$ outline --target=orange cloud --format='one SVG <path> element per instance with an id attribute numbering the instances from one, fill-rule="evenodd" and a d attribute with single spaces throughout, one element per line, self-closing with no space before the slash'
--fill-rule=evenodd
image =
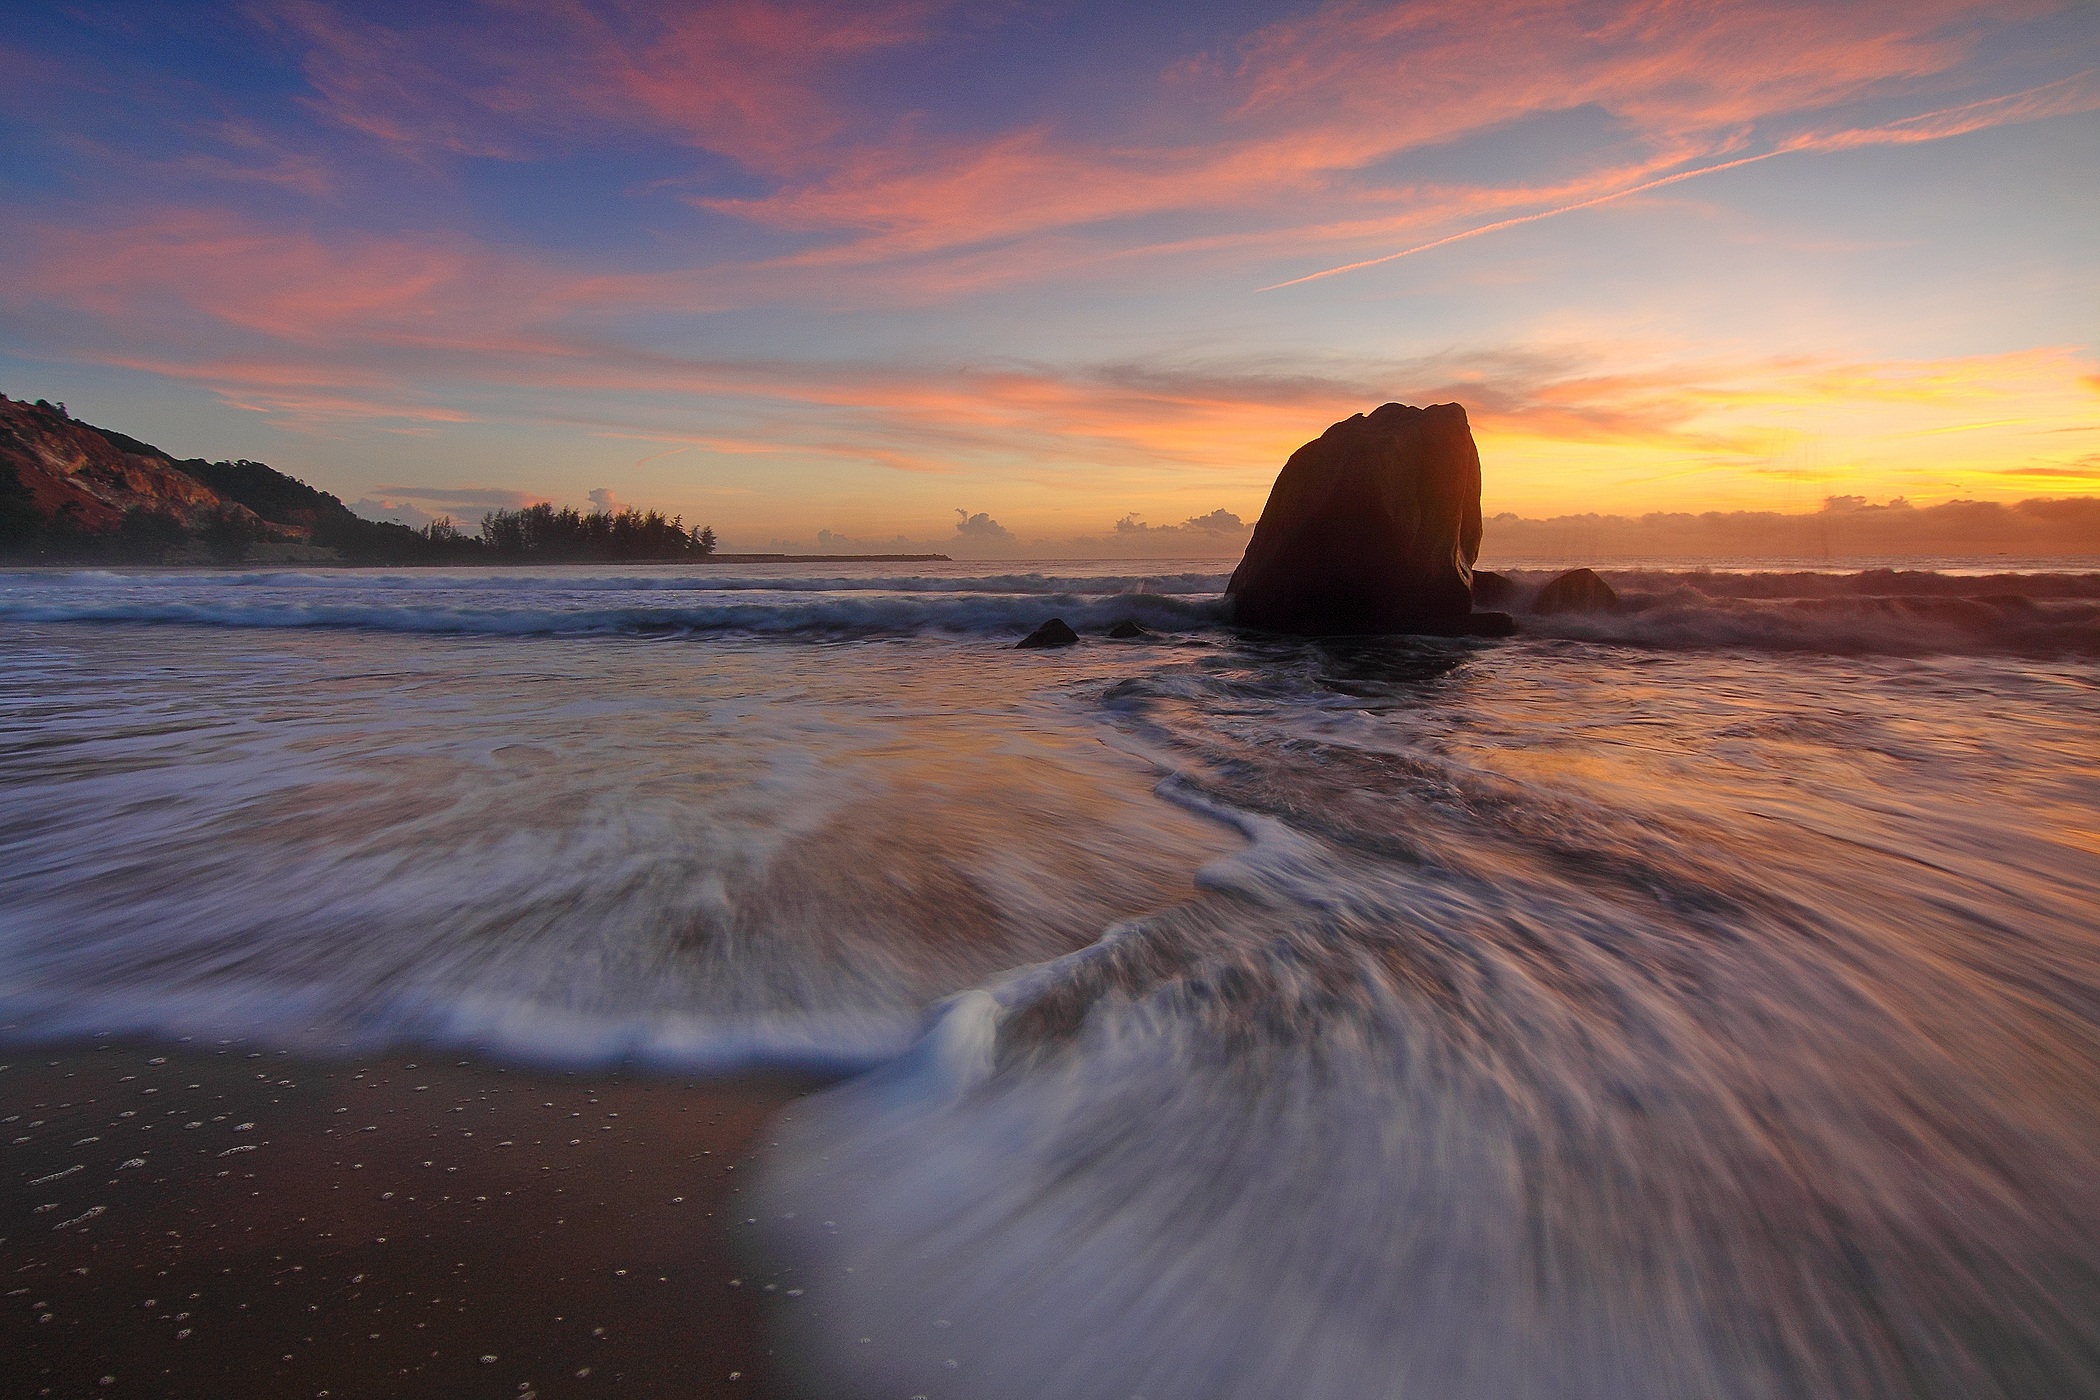
<path id="1" fill-rule="evenodd" d="M 2091 412 L 2100 381 L 2072 350 L 1864 366 L 1779 358 L 1733 366 L 1665 357 L 1659 367 L 1598 374 L 1589 365 L 1627 362 L 1624 346 L 1530 353 L 1455 353 L 1429 361 L 1351 361 L 1218 370 L 1122 365 L 1073 374 L 1020 364 L 963 373 L 937 365 L 819 365 L 650 353 L 581 330 L 595 318 L 660 307 L 673 285 L 663 277 L 583 275 L 450 243 L 268 232 L 213 211 L 171 210 L 140 225 L 88 235 L 52 230 L 22 239 L 28 256 L 18 288 L 86 323 L 102 323 L 129 345 L 123 362 L 186 378 L 213 378 L 241 399 L 346 408 L 367 395 L 399 414 L 403 390 L 421 383 L 613 390 L 879 409 L 955 442 L 994 443 L 1011 433 L 1150 450 L 1164 460 L 1211 461 L 1271 410 L 1291 419 L 1388 395 L 1461 398 L 1492 428 L 1586 441 L 1693 441 L 1685 424 L 1721 413 L 1832 401 L 1937 407 L 1999 402 L 2023 385 L 2046 381 Z M 433 404 L 413 416 L 454 423 L 463 413 Z"/>
<path id="2" fill-rule="evenodd" d="M 222 398 L 300 423 L 366 418 L 425 424 L 462 421 L 450 401 L 500 396 L 503 413 L 608 437 L 687 447 L 694 468 L 728 457 L 820 460 L 915 473 L 966 473 L 1040 485 L 1082 501 L 1112 488 L 1138 505 L 1196 489 L 1250 512 L 1282 458 L 1330 422 L 1389 398 L 1466 403 L 1481 439 L 1501 506 L 1536 511 L 1583 502 L 1638 509 L 1686 495 L 1658 482 L 1690 476 L 1700 500 L 1755 502 L 1768 498 L 1760 475 L 1793 472 L 1802 443 L 1837 461 L 1848 489 L 1923 499 L 2008 493 L 1990 484 L 2016 463 L 2038 470 L 2064 461 L 2034 444 L 2089 423 L 2100 408 L 2085 352 L 2063 348 L 1929 361 L 1831 362 L 1795 356 L 1721 360 L 1608 344 L 1543 351 L 1467 351 L 1424 360 L 1267 366 L 1111 365 L 1066 368 L 1019 364 L 977 371 L 939 364 L 787 362 L 683 357 L 553 337 L 469 339 L 407 352 L 382 327 L 383 355 L 344 336 L 335 345 L 287 344 L 270 356 L 128 355 L 102 358 L 211 386 Z"/>
<path id="3" fill-rule="evenodd" d="M 1621 344 L 1453 353 L 1424 360 L 1333 360 L 1265 365 L 1126 364 L 1072 369 L 1017 363 L 963 370 L 936 363 L 801 363 L 753 357 L 681 355 L 636 347 L 614 333 L 622 315 L 698 301 L 682 276 L 584 274 L 455 242 L 270 232 L 221 212 L 176 209 L 126 228 L 29 230 L 14 292 L 67 325 L 78 355 L 209 385 L 227 401 L 300 424 L 372 419 L 410 426 L 472 421 L 481 402 L 602 433 L 635 433 L 637 420 L 577 407 L 614 399 L 658 404 L 642 416 L 672 423 L 652 440 L 698 444 L 700 452 L 805 454 L 911 471 L 995 470 L 1078 488 L 1122 471 L 1161 479 L 1193 473 L 1254 481 L 1324 423 L 1388 398 L 1465 402 L 1484 436 L 1522 448 L 1609 453 L 1608 471 L 1760 470 L 1804 440 L 1838 444 L 1866 464 L 1908 458 L 1970 481 L 1992 468 L 2063 465 L 2022 446 L 2024 433 L 2069 431 L 2100 413 L 2100 383 L 2085 351 L 2051 348 L 1989 357 L 1858 363 L 1781 356 L 1724 361 Z"/>

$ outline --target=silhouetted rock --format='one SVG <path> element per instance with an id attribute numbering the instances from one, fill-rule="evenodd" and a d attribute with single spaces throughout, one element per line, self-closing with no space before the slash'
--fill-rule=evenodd
<path id="1" fill-rule="evenodd" d="M 1492 606 L 1506 602 L 1517 594 L 1519 585 L 1504 575 L 1492 571 L 1474 570 L 1471 576 L 1471 598 L 1476 606 Z"/>
<path id="2" fill-rule="evenodd" d="M 1280 474 L 1228 589 L 1235 622 L 1248 626 L 1315 634 L 1416 632 L 1465 635 L 1472 605 L 1471 570 L 1481 537 L 1479 460 L 1464 410 L 1458 403 L 1419 408 L 1391 403 L 1336 424 L 1292 455 Z"/>
<path id="3" fill-rule="evenodd" d="M 1532 600 L 1530 610 L 1539 614 L 1572 612 L 1607 611 L 1618 607 L 1618 596 L 1596 573 L 1587 568 L 1579 568 L 1562 574 L 1544 586 Z"/>
<path id="4" fill-rule="evenodd" d="M 1079 641 L 1078 635 L 1061 619 L 1053 617 L 1015 645 L 1020 649 L 1056 648 L 1073 645 Z"/>
<path id="5" fill-rule="evenodd" d="M 1151 635 L 1147 630 L 1135 621 L 1127 619 L 1119 622 L 1109 629 L 1106 635 L 1114 639 L 1134 639 L 1147 637 Z"/>

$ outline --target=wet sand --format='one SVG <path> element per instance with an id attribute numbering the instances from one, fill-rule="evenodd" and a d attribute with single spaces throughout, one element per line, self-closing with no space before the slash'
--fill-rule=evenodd
<path id="1" fill-rule="evenodd" d="M 778 1075 L 699 1080 L 503 1067 L 431 1054 L 323 1064 L 239 1043 L 175 1046 L 5 1047 L 0 1060 L 0 1345 L 7 1395 L 261 1397 L 682 1395 L 759 1397 L 780 1394 L 764 1318 L 770 1275 L 743 1246 L 753 1156 L 770 1121 L 816 1084 Z"/>

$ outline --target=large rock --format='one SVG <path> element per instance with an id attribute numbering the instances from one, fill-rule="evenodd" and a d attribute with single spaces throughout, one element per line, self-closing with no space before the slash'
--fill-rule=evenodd
<path id="1" fill-rule="evenodd" d="M 1463 407 L 1454 403 L 1422 408 L 1392 403 L 1336 424 L 1292 455 L 1280 474 L 1228 589 L 1235 622 L 1248 626 L 1315 634 L 1416 632 L 1450 634 L 1471 632 L 1471 570 L 1481 540 L 1480 463 Z"/>

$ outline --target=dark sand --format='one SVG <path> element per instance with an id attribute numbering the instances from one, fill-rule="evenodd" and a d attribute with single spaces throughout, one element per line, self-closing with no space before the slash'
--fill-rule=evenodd
<path id="1" fill-rule="evenodd" d="M 379 1397 L 384 1396 L 778 1395 L 764 1309 L 787 1295 L 745 1246 L 752 1158 L 770 1118 L 816 1085 L 780 1075 L 701 1080 L 496 1067 L 450 1054 L 412 1054 L 366 1062 L 316 1063 L 242 1044 L 166 1050 L 116 1046 L 0 1049 L 0 1394 L 11 1396 Z"/>

